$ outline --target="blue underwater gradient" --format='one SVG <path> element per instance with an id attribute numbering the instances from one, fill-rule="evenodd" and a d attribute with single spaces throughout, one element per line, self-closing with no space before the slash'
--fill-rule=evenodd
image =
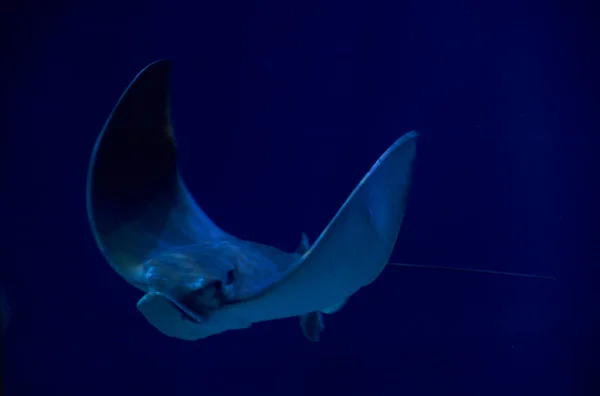
<path id="1" fill-rule="evenodd" d="M 14 314 L 2 341 L 3 376 L 6 394 L 17 395 L 280 395 L 333 394 L 364 395 L 495 395 L 593 396 L 600 393 L 599 243 L 598 132 L 598 29 L 592 2 L 540 2 L 356 1 L 334 2 L 300 1 L 178 2 L 159 1 L 47 2 L 7 2 L 0 14 L 3 82 L 0 122 L 3 247 L 0 274 Z M 392 259 L 399 262 L 542 274 L 557 277 L 556 282 L 394 267 L 386 268 L 373 284 L 355 294 L 339 312 L 325 316 L 325 330 L 316 344 L 306 341 L 297 318 L 268 322 L 193 343 L 170 338 L 151 327 L 134 306 L 142 293 L 117 275 L 97 248 L 86 217 L 85 182 L 94 142 L 124 89 L 146 64 L 165 57 L 173 60 L 171 108 L 182 174 L 191 195 L 220 228 L 241 238 L 293 251 L 304 231 L 313 242 L 377 158 L 402 134 L 413 129 L 421 132 L 413 182 L 405 218 Z"/>

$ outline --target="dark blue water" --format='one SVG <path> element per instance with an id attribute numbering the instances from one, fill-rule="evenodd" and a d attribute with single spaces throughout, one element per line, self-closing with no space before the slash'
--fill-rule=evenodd
<path id="1" fill-rule="evenodd" d="M 3 337 L 3 372 L 6 395 L 319 395 L 600 395 L 600 293 L 596 283 L 600 259 L 598 133 L 599 48 L 594 33 L 599 11 L 584 6 L 512 1 L 491 4 L 434 0 L 362 2 L 273 1 L 221 2 L 112 1 L 14 2 L 2 14 L 2 227 L 5 233 L 0 273 L 12 310 L 11 322 Z M 195 342 L 170 339 L 152 328 L 134 307 L 141 294 L 116 275 L 99 254 L 88 226 L 85 210 L 85 178 L 92 146 L 107 116 L 130 80 L 147 64 L 162 57 L 174 59 L 172 108 L 186 182 L 202 207 L 222 228 L 240 237 L 292 250 L 305 231 L 313 241 L 379 155 L 402 134 L 414 128 L 422 132 L 410 201 L 392 260 L 409 263 L 480 268 L 556 276 L 557 282 L 388 267 L 374 284 L 356 294 L 340 312 L 329 317 L 320 343 L 310 344 L 303 338 L 297 319 L 269 322 Z"/>

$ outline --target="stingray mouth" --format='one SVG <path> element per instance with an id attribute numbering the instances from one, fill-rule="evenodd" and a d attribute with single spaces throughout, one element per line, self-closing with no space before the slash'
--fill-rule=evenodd
<path id="1" fill-rule="evenodd" d="M 179 311 L 183 319 L 189 321 L 200 324 L 209 319 L 212 314 L 226 303 L 227 299 L 226 289 L 221 281 L 215 281 L 203 287 L 186 294 L 178 298 L 169 297 L 169 301 L 172 306 Z"/>

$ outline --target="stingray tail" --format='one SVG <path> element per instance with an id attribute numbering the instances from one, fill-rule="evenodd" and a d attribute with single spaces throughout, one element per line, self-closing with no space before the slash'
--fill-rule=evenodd
<path id="1" fill-rule="evenodd" d="M 488 270 L 466 268 L 446 267 L 439 266 L 421 265 L 416 264 L 394 263 L 388 263 L 388 265 L 398 267 L 406 267 L 424 269 L 442 270 L 460 272 L 466 272 L 487 274 L 496 275 L 531 278 L 543 280 L 556 280 L 554 277 L 539 275 L 507 272 Z"/>

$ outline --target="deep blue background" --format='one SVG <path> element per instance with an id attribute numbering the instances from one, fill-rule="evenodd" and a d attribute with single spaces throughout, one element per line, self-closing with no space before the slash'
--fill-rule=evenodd
<path id="1" fill-rule="evenodd" d="M 600 372 L 600 297 L 596 283 L 600 258 L 600 220 L 595 210 L 598 200 L 598 80 L 597 7 L 518 1 L 489 2 L 432 0 L 348 2 L 286 1 L 213 2 L 127 1 L 6 2 L 2 16 L 2 174 L 3 282 L 14 311 L 3 353 L 6 388 L 9 395 L 214 395 L 247 394 L 314 395 L 322 393 L 377 395 L 597 395 Z M 173 115 L 187 184 L 209 215 L 224 229 L 241 237 L 293 250 L 303 230 L 314 240 L 373 162 L 401 134 L 413 128 L 422 131 L 411 199 L 393 260 L 420 264 L 461 266 L 557 276 L 556 282 L 395 268 L 386 269 L 376 283 L 354 296 L 343 310 L 327 319 L 327 330 L 319 344 L 305 342 L 296 319 L 270 322 L 196 342 L 168 339 L 146 323 L 134 306 L 140 294 L 112 272 L 95 247 L 85 215 L 84 184 L 91 148 L 108 114 L 131 79 L 148 63 L 166 57 L 173 59 Z"/>

